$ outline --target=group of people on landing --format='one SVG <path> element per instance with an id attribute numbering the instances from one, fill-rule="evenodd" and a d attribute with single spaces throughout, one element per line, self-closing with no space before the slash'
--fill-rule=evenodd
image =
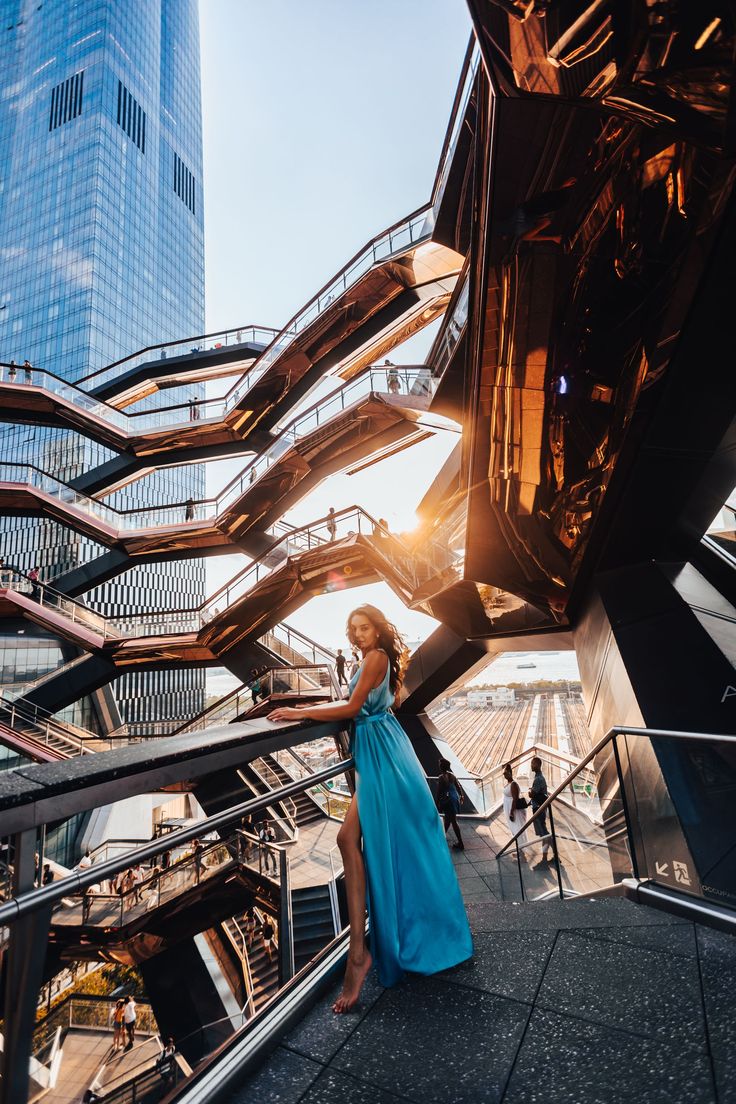
<path id="1" fill-rule="evenodd" d="M 523 829 L 527 819 L 527 811 L 530 807 L 534 815 L 549 797 L 547 783 L 542 771 L 542 759 L 536 756 L 531 759 L 531 769 L 534 777 L 527 798 L 523 797 L 518 783 L 514 779 L 511 764 L 506 764 L 503 773 L 506 783 L 503 789 L 503 809 L 511 834 L 515 835 Z M 542 853 L 541 864 L 549 863 L 549 852 L 555 855 L 554 846 L 547 825 L 545 812 L 533 820 L 534 832 L 542 843 Z M 519 857 L 524 860 L 523 843 L 519 848 Z"/>

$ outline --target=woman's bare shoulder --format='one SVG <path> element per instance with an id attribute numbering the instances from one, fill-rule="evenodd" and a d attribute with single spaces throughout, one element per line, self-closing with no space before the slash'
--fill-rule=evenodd
<path id="1" fill-rule="evenodd" d="M 380 671 L 385 671 L 385 666 L 387 659 L 386 654 L 382 651 L 375 649 L 367 654 L 362 664 L 363 670 L 370 674 L 374 674 Z"/>

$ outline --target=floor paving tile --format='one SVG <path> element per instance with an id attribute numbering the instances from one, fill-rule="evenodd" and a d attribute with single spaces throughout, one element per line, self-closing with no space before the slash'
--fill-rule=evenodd
<path id="1" fill-rule="evenodd" d="M 403 1099 L 385 1090 L 364 1082 L 334 1069 L 327 1069 L 318 1078 L 302 1099 L 302 1104 L 392 1104 Z"/>
<path id="2" fill-rule="evenodd" d="M 653 950 L 658 950 L 671 954 L 680 954 L 695 958 L 697 952 L 695 937 L 695 926 L 691 924 L 674 925 L 666 924 L 659 925 L 644 924 L 639 926 L 576 928 L 576 933 L 586 938 L 625 945 L 633 945 Z"/>
<path id="3" fill-rule="evenodd" d="M 697 950 L 700 961 L 706 1019 L 711 1047 L 717 1058 L 729 1058 L 733 1062 L 736 1051 L 736 938 L 723 932 L 715 932 L 712 927 L 697 926 Z M 733 1078 L 736 1084 L 736 1071 Z"/>
<path id="4" fill-rule="evenodd" d="M 537 999 L 537 1006 L 579 1016 L 584 1019 L 630 1031 L 644 1036 L 670 1039 L 691 1050 L 704 1051 L 707 1047 L 698 967 L 695 959 L 631 945 L 590 939 L 576 932 L 564 931 L 559 934 Z"/>
<path id="5" fill-rule="evenodd" d="M 471 959 L 439 975 L 451 982 L 491 992 L 525 1002 L 533 1001 L 542 979 L 555 937 L 555 932 L 492 932 L 474 936 L 474 955 Z"/>
<path id="6" fill-rule="evenodd" d="M 652 1104 L 716 1104 L 708 1058 L 683 1048 L 677 1040 L 644 1038 L 556 1013 L 537 1009 L 533 1013 L 504 1098 L 504 1104 Z"/>
<path id="7" fill-rule="evenodd" d="M 384 989 L 379 983 L 374 969 L 366 980 L 357 1009 L 350 1014 L 336 1015 L 331 1008 L 341 989 L 341 982 L 336 985 L 319 1004 L 308 1013 L 299 1025 L 284 1038 L 283 1045 L 315 1060 L 326 1063 L 343 1044 L 383 993 Z"/>
<path id="8" fill-rule="evenodd" d="M 331 1065 L 421 1104 L 488 1104 L 499 1101 L 529 1015 L 528 1006 L 488 993 L 469 989 L 434 978 L 412 978 L 387 992 L 334 1057 Z"/>
<path id="9" fill-rule="evenodd" d="M 664 924 L 685 925 L 689 922 L 620 898 L 594 900 L 553 900 L 526 905 L 508 902 L 492 907 L 470 903 L 467 910 L 474 931 L 504 929 L 519 930 L 568 929 L 598 927 L 640 926 L 650 924 L 657 926 Z"/>
<path id="10" fill-rule="evenodd" d="M 228 1104 L 289 1104 L 296 1104 L 322 1071 L 323 1067 L 310 1059 L 279 1047 L 273 1053 L 256 1074 L 244 1081 L 243 1085 L 229 1097 Z"/>

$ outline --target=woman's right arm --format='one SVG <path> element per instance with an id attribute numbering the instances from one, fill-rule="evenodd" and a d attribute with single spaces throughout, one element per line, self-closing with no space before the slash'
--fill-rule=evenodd
<path id="1" fill-rule="evenodd" d="M 385 677 L 385 664 L 387 660 L 384 653 L 372 650 L 363 662 L 358 679 L 349 699 L 311 706 L 281 707 L 271 712 L 267 719 L 273 721 L 295 721 L 305 719 L 331 721 L 351 719 L 357 716 L 382 673 Z"/>

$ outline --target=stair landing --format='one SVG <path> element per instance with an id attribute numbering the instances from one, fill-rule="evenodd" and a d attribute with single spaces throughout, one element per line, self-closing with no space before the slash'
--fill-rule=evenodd
<path id="1" fill-rule="evenodd" d="M 338 986 L 285 1038 L 262 1068 L 229 1098 L 229 1104 L 258 1100 L 259 1104 L 394 1104 L 403 1100 L 425 1104 L 613 1104 L 730 1104 L 736 1100 L 736 1068 L 732 1060 L 736 1036 L 736 939 L 621 899 L 550 901 L 523 904 L 499 900 L 503 892 L 483 846 L 455 855 L 474 938 L 473 960 L 433 977 L 410 976 L 393 989 L 383 990 L 372 975 L 357 1013 L 339 1018 L 330 1011 Z"/>

